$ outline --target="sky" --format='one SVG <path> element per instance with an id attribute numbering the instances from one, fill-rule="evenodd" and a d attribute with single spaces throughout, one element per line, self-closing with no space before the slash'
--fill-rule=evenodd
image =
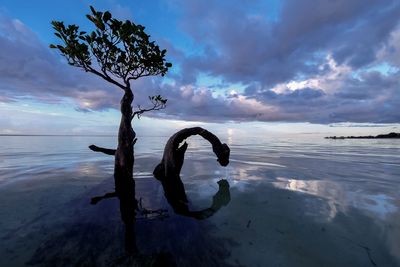
<path id="1" fill-rule="evenodd" d="M 95 0 L 48 1 L 2 0 L 0 4 L 0 134 L 116 134 L 120 117 L 118 107 L 122 91 L 97 77 L 70 66 L 56 51 L 49 49 L 49 43 L 58 43 L 50 24 L 51 20 L 60 20 L 68 24 L 77 24 L 86 32 L 94 29 L 86 18 L 91 4 L 99 11 L 109 10 L 115 18 L 128 19 L 145 26 L 152 39 L 167 50 L 167 60 L 174 65 L 166 76 L 142 78 L 132 83 L 136 105 L 147 106 L 149 95 L 160 94 L 169 100 L 167 108 L 159 112 L 147 113 L 146 117 L 133 124 L 138 129 L 150 132 L 155 129 L 169 129 L 194 125 L 243 129 L 258 129 L 262 131 L 344 133 L 378 133 L 400 130 L 400 1 L 396 0 L 159 0 L 150 1 L 126 0 Z"/>

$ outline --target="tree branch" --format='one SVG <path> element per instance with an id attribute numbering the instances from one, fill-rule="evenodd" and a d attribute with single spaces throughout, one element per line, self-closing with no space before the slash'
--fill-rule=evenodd
<path id="1" fill-rule="evenodd" d="M 105 80 L 119 87 L 123 90 L 126 91 L 128 88 L 114 80 L 107 75 L 105 75 L 102 73 L 96 70 L 90 66 L 88 66 L 84 69 L 90 72 L 99 76 Z"/>
<path id="2" fill-rule="evenodd" d="M 150 111 L 155 111 L 163 109 L 166 107 L 165 103 L 153 102 L 153 107 L 144 109 L 140 108 L 140 106 L 138 106 L 138 110 L 134 112 L 133 112 L 132 116 L 132 120 L 136 115 L 139 119 L 143 113 Z"/>
<path id="3" fill-rule="evenodd" d="M 99 147 L 95 145 L 90 145 L 89 148 L 90 149 L 93 151 L 97 152 L 101 152 L 108 155 L 115 155 L 116 151 L 115 149 L 110 149 Z"/>

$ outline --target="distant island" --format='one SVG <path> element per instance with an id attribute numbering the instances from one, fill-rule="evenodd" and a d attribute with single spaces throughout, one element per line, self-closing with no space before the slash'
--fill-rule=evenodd
<path id="1" fill-rule="evenodd" d="M 335 136 L 325 137 L 325 139 L 377 139 L 394 138 L 400 138 L 400 133 L 390 132 L 392 133 L 386 134 L 382 134 L 375 136 L 346 136 L 348 137 L 342 136 Z"/>

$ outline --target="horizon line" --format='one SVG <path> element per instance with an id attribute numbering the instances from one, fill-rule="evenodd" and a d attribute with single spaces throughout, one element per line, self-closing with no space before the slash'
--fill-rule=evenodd
<path id="1" fill-rule="evenodd" d="M 92 135 L 86 134 L 0 134 L 0 136 L 78 136 L 88 136 L 86 137 L 101 136 L 108 137 L 117 136 L 117 134 L 112 135 L 112 134 L 107 135 L 93 134 Z"/>

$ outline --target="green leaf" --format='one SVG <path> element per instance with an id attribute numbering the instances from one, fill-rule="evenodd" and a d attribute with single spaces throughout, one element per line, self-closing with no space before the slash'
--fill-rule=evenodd
<path id="1" fill-rule="evenodd" d="M 86 66 L 91 65 L 91 59 L 96 60 L 100 68 L 104 68 L 109 72 L 113 79 L 120 80 L 125 82 L 130 79 L 137 79 L 142 76 L 155 75 L 159 75 L 164 76 L 173 64 L 166 62 L 165 57 L 167 52 L 165 49 L 161 50 L 159 46 L 155 43 L 145 31 L 145 27 L 128 20 L 123 21 L 113 18 L 109 11 L 101 12 L 96 11 L 94 7 L 90 6 L 91 12 L 85 17 L 93 23 L 96 28 L 88 33 L 84 31 L 80 31 L 78 25 L 66 25 L 62 22 L 56 21 L 51 21 L 55 34 L 59 39 L 60 44 L 51 44 L 49 48 L 58 48 L 60 53 L 74 66 L 87 70 Z M 165 105 L 166 100 L 159 95 L 149 96 L 149 100 L 158 105 Z"/>
<path id="2" fill-rule="evenodd" d="M 93 22 L 95 21 L 95 18 L 94 17 L 90 15 L 86 15 L 87 19 L 88 19 Z"/>
<path id="3" fill-rule="evenodd" d="M 112 16 L 110 12 L 106 11 L 103 15 L 103 21 L 106 22 L 111 19 Z"/>
<path id="4" fill-rule="evenodd" d="M 103 22 L 98 20 L 97 20 L 93 23 L 95 23 L 96 27 L 103 31 L 105 30 L 105 26 Z"/>

